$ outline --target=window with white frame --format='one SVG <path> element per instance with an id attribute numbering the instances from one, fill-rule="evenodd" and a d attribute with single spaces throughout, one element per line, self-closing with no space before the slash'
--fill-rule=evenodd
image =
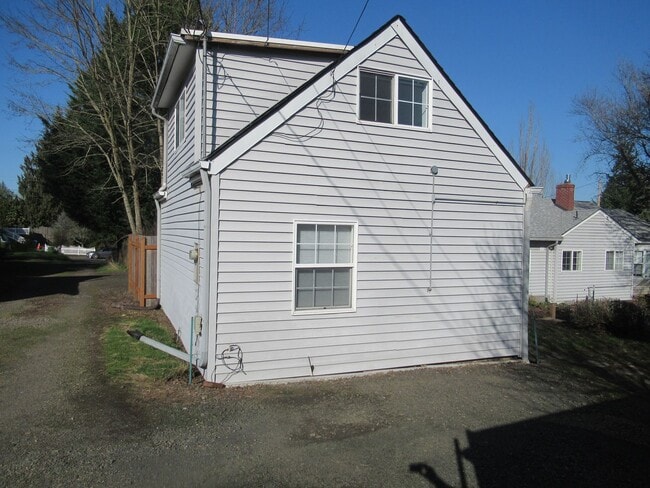
<path id="1" fill-rule="evenodd" d="M 359 71 L 359 120 L 424 128 L 429 128 L 429 102 L 430 98 L 429 81 L 400 75 L 383 74 L 366 71 Z M 397 114 L 396 121 L 394 114 Z"/>
<path id="2" fill-rule="evenodd" d="M 179 147 L 184 140 L 185 136 L 185 92 L 183 91 L 180 96 L 175 109 L 175 148 Z"/>
<path id="3" fill-rule="evenodd" d="M 624 255 L 624 251 L 606 251 L 605 256 L 605 270 L 623 271 Z"/>
<path id="4" fill-rule="evenodd" d="M 337 311 L 354 309 L 354 280 L 356 261 L 355 251 L 356 224 L 348 223 L 308 223 L 296 222 L 294 234 L 295 245 L 294 272 L 294 311 Z"/>
<path id="5" fill-rule="evenodd" d="M 563 251 L 562 256 L 562 271 L 580 271 L 582 264 L 582 251 L 569 250 L 567 251 Z"/>
<path id="6" fill-rule="evenodd" d="M 646 278 L 650 278 L 650 250 L 636 250 L 634 253 L 634 267 L 633 272 L 634 276 L 637 276 Z"/>

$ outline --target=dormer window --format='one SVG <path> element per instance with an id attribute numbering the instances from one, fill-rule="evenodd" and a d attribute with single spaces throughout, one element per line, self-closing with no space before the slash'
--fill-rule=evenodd
<path id="1" fill-rule="evenodd" d="M 429 81 L 400 75 L 391 75 L 366 71 L 359 71 L 359 103 L 358 112 L 359 120 L 363 121 L 425 128 L 429 128 L 429 112 L 430 98 Z"/>

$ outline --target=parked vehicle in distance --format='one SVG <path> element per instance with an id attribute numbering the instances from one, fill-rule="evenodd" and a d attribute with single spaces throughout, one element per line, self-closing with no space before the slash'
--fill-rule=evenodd
<path id="1" fill-rule="evenodd" d="M 93 251 L 91 251 L 86 254 L 88 258 L 93 259 L 107 259 L 112 258 L 113 254 L 115 250 L 113 248 L 106 247 Z"/>

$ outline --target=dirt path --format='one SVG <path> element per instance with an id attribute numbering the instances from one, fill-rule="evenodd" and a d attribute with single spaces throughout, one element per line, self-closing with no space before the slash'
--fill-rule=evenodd
<path id="1" fill-rule="evenodd" d="M 0 456 L 3 477 L 20 480 L 31 486 L 52 484 L 73 447 L 120 435 L 135 435 L 141 424 L 139 413 L 125 400 L 125 393 L 108 385 L 101 374 L 101 359 L 98 354 L 98 339 L 107 318 L 97 313 L 100 296 L 108 291 L 122 290 L 124 283 L 124 275 L 97 276 L 92 268 L 78 262 L 72 270 L 68 265 L 63 273 L 21 277 L 10 293 L 21 299 L 0 301 L 0 319 L 4 333 L 11 338 L 11 332 L 19 332 L 25 342 L 17 341 L 11 364 L 0 369 L 0 432 L 4 447 Z"/>
<path id="2" fill-rule="evenodd" d="M 0 365 L 0 486 L 406 486 L 647 486 L 650 479 L 650 432 L 648 382 L 650 377 L 644 363 L 628 365 L 600 351 L 591 362 L 568 350 L 547 350 L 540 367 L 513 362 L 406 371 L 337 380 L 211 390 L 176 383 L 159 385 L 156 392 L 134 393 L 106 382 L 102 374 L 99 336 L 108 321 L 122 312 L 105 306 L 124 292 L 124 275 L 97 277 L 92 269 L 80 267 L 57 275 L 38 275 L 24 281 L 27 290 L 14 290 L 0 300 L 0 337 L 15 337 L 7 330 L 30 329 L 18 351 Z M 57 294 L 54 280 L 58 276 L 65 292 Z"/>

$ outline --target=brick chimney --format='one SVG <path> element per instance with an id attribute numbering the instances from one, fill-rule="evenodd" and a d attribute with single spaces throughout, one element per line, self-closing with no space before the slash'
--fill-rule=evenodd
<path id="1" fill-rule="evenodd" d="M 574 210 L 574 196 L 575 186 L 570 180 L 570 176 L 566 174 L 566 178 L 564 182 L 556 186 L 556 193 L 555 204 L 564 210 L 570 211 Z"/>

